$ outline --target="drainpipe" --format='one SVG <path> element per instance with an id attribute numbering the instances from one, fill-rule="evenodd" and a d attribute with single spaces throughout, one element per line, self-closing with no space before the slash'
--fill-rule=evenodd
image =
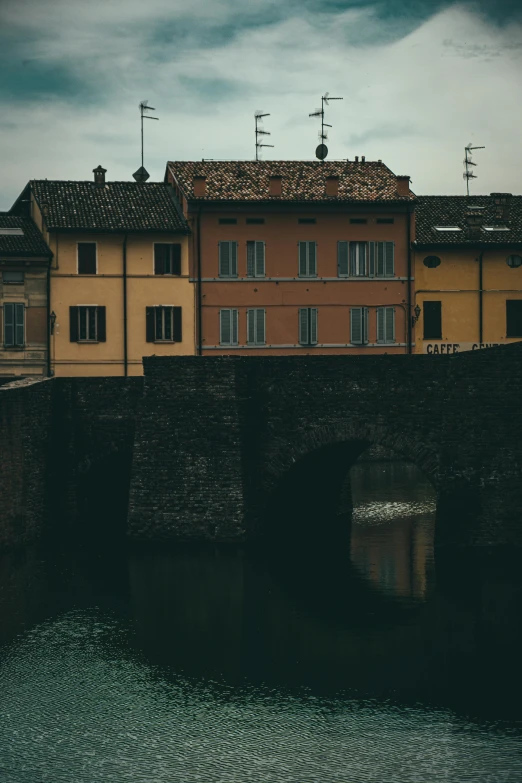
<path id="1" fill-rule="evenodd" d="M 51 269 L 50 271 L 51 261 L 49 257 L 49 263 L 47 269 L 47 278 L 46 282 L 47 290 L 46 292 L 47 296 L 47 377 L 51 377 L 51 328 L 50 315 L 51 311 L 50 294 L 51 290 L 50 279 Z"/>
<path id="2" fill-rule="evenodd" d="M 197 223 L 197 305 L 197 330 L 198 334 L 197 349 L 197 355 L 202 356 L 202 295 L 201 254 L 200 226 L 201 212 L 201 207 L 198 208 Z"/>
<path id="3" fill-rule="evenodd" d="M 483 344 L 483 259 L 484 253 L 483 249 L 480 253 L 478 260 L 479 262 L 479 344 Z"/>
<path id="4" fill-rule="evenodd" d="M 407 353 L 412 354 L 412 315 L 411 310 L 412 302 L 411 279 L 412 263 L 411 240 L 411 209 L 408 205 L 407 222 L 407 278 L 408 276 L 407 288 Z"/>
<path id="5" fill-rule="evenodd" d="M 122 250 L 123 252 L 123 336 L 124 370 L 124 377 L 128 377 L 128 352 L 127 329 L 127 242 L 128 234 L 125 234 Z"/>

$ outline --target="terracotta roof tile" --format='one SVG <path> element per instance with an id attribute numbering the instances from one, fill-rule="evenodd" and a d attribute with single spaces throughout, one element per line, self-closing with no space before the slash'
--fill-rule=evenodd
<path id="1" fill-rule="evenodd" d="M 52 253 L 37 227 L 31 218 L 1 213 L 0 214 L 0 258 L 33 257 L 51 257 Z M 13 234 L 10 232 L 17 229 L 21 230 L 23 234 Z M 6 229 L 10 233 L 6 234 L 2 233 L 2 229 Z"/>
<path id="2" fill-rule="evenodd" d="M 46 219 L 49 230 L 68 229 L 110 231 L 172 231 L 188 233 L 188 226 L 175 199 L 172 188 L 163 183 L 107 182 L 105 186 L 97 187 L 92 181 L 64 181 L 34 180 L 30 184 L 39 206 L 47 205 Z"/>
<path id="3" fill-rule="evenodd" d="M 230 201 L 251 202 L 268 201 L 291 202 L 354 202 L 410 201 L 416 198 L 412 192 L 405 196 L 399 195 L 397 188 L 397 177 L 381 162 L 317 161 L 205 161 L 199 162 L 183 161 L 170 161 L 167 168 L 188 200 L 200 200 L 194 196 L 193 177 L 206 177 L 206 196 L 200 197 L 202 201 Z M 326 177 L 339 177 L 339 190 L 337 196 L 326 196 Z M 280 176 L 282 180 L 282 196 L 270 196 L 269 187 L 271 176 Z"/>

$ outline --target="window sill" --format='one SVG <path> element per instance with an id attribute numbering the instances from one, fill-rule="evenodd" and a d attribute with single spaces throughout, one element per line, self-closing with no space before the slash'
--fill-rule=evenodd
<path id="1" fill-rule="evenodd" d="M 155 344 L 176 344 L 181 341 L 169 340 L 156 339 L 152 341 Z"/>
<path id="2" fill-rule="evenodd" d="M 97 340 L 76 340 L 78 341 L 74 341 L 78 344 L 99 344 L 99 341 Z"/>
<path id="3" fill-rule="evenodd" d="M 78 276 L 87 277 L 95 277 L 99 275 L 96 273 L 84 273 L 78 272 L 77 274 Z"/>
<path id="4" fill-rule="evenodd" d="M 4 345 L 3 350 L 11 352 L 21 352 L 25 350 L 25 345 L 23 346 L 5 346 Z"/>
<path id="5" fill-rule="evenodd" d="M 178 273 L 158 273 L 154 272 L 154 277 L 159 277 L 163 278 L 164 277 L 175 278 L 179 278 L 182 276 L 181 273 L 177 274 Z"/>

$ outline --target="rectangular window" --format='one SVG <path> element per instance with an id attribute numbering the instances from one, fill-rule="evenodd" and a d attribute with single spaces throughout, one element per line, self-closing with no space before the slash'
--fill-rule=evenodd
<path id="1" fill-rule="evenodd" d="M 219 277 L 237 277 L 237 241 L 221 241 L 219 244 Z"/>
<path id="2" fill-rule="evenodd" d="M 265 223 L 265 219 L 263 218 L 246 218 L 246 224 L 249 225 L 260 225 Z"/>
<path id="3" fill-rule="evenodd" d="M 298 243 L 299 251 L 299 258 L 298 271 L 299 277 L 317 277 L 316 246 L 316 241 L 301 241 Z"/>
<path id="4" fill-rule="evenodd" d="M 155 306 L 146 308 L 146 342 L 182 342 L 182 308 L 178 306 Z"/>
<path id="5" fill-rule="evenodd" d="M 181 244 L 171 243 L 154 243 L 154 275 L 181 275 Z"/>
<path id="6" fill-rule="evenodd" d="M 106 342 L 106 310 L 105 306 L 88 305 L 86 306 L 73 306 L 69 308 L 70 312 L 70 342 Z"/>
<path id="7" fill-rule="evenodd" d="M 219 218 L 219 224 L 226 225 L 233 225 L 237 224 L 237 218 Z"/>
<path id="8" fill-rule="evenodd" d="M 380 343 L 390 344 L 395 342 L 395 311 L 394 307 L 377 307 L 377 342 Z"/>
<path id="9" fill-rule="evenodd" d="M 238 309 L 227 309 L 229 308 L 220 310 L 220 345 L 238 345 Z"/>
<path id="10" fill-rule="evenodd" d="M 24 284 L 24 272 L 12 271 L 4 271 L 2 274 L 2 279 L 4 284 Z"/>
<path id="11" fill-rule="evenodd" d="M 394 222 L 394 218 L 377 218 L 376 223 L 379 224 L 393 224 Z"/>
<path id="12" fill-rule="evenodd" d="M 361 276 L 367 276 L 367 262 L 366 258 L 367 252 L 367 244 L 364 242 L 349 242 L 350 258 L 350 277 Z"/>
<path id="13" fill-rule="evenodd" d="M 5 303 L 3 308 L 4 312 L 4 347 L 16 347 L 20 348 L 24 346 L 25 342 L 25 321 L 24 312 L 25 306 L 21 303 Z"/>
<path id="14" fill-rule="evenodd" d="M 247 277 L 265 277 L 265 243 L 261 241 L 247 241 Z"/>
<path id="15" fill-rule="evenodd" d="M 367 223 L 367 219 L 365 218 L 351 218 L 350 220 L 350 224 L 365 224 Z"/>
<path id="16" fill-rule="evenodd" d="M 508 338 L 513 337 L 522 337 L 522 300 L 506 300 L 506 314 L 507 328 L 506 335 Z"/>
<path id="17" fill-rule="evenodd" d="M 78 274 L 93 275 L 97 273 L 97 248 L 95 242 L 79 242 L 77 245 L 78 267 Z"/>
<path id="18" fill-rule="evenodd" d="M 298 218 L 298 223 L 301 224 L 315 224 L 316 222 L 316 218 Z"/>
<path id="19" fill-rule="evenodd" d="M 247 312 L 247 344 L 252 345 L 265 345 L 265 309 L 249 309 Z"/>
<path id="20" fill-rule="evenodd" d="M 316 345 L 318 340 L 318 312 L 317 308 L 299 308 L 299 343 L 302 345 Z"/>
<path id="21" fill-rule="evenodd" d="M 394 267 L 394 242 L 369 242 L 369 277 L 394 277 L 395 272 Z"/>
<path id="22" fill-rule="evenodd" d="M 368 343 L 368 308 L 364 307 L 350 308 L 350 342 L 355 345 L 362 345 Z"/>
<path id="23" fill-rule="evenodd" d="M 349 277 L 349 245 L 348 241 L 338 241 L 338 277 Z"/>
<path id="24" fill-rule="evenodd" d="M 441 301 L 424 301 L 423 306 L 423 339 L 442 339 L 441 313 Z"/>

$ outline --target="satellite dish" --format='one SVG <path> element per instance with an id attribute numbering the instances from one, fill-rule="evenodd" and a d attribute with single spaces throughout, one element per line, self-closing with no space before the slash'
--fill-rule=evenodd
<path id="1" fill-rule="evenodd" d="M 316 156 L 319 160 L 323 160 L 327 157 L 328 153 L 328 149 L 326 145 L 325 144 L 321 144 L 319 145 L 318 145 L 315 152 Z"/>

